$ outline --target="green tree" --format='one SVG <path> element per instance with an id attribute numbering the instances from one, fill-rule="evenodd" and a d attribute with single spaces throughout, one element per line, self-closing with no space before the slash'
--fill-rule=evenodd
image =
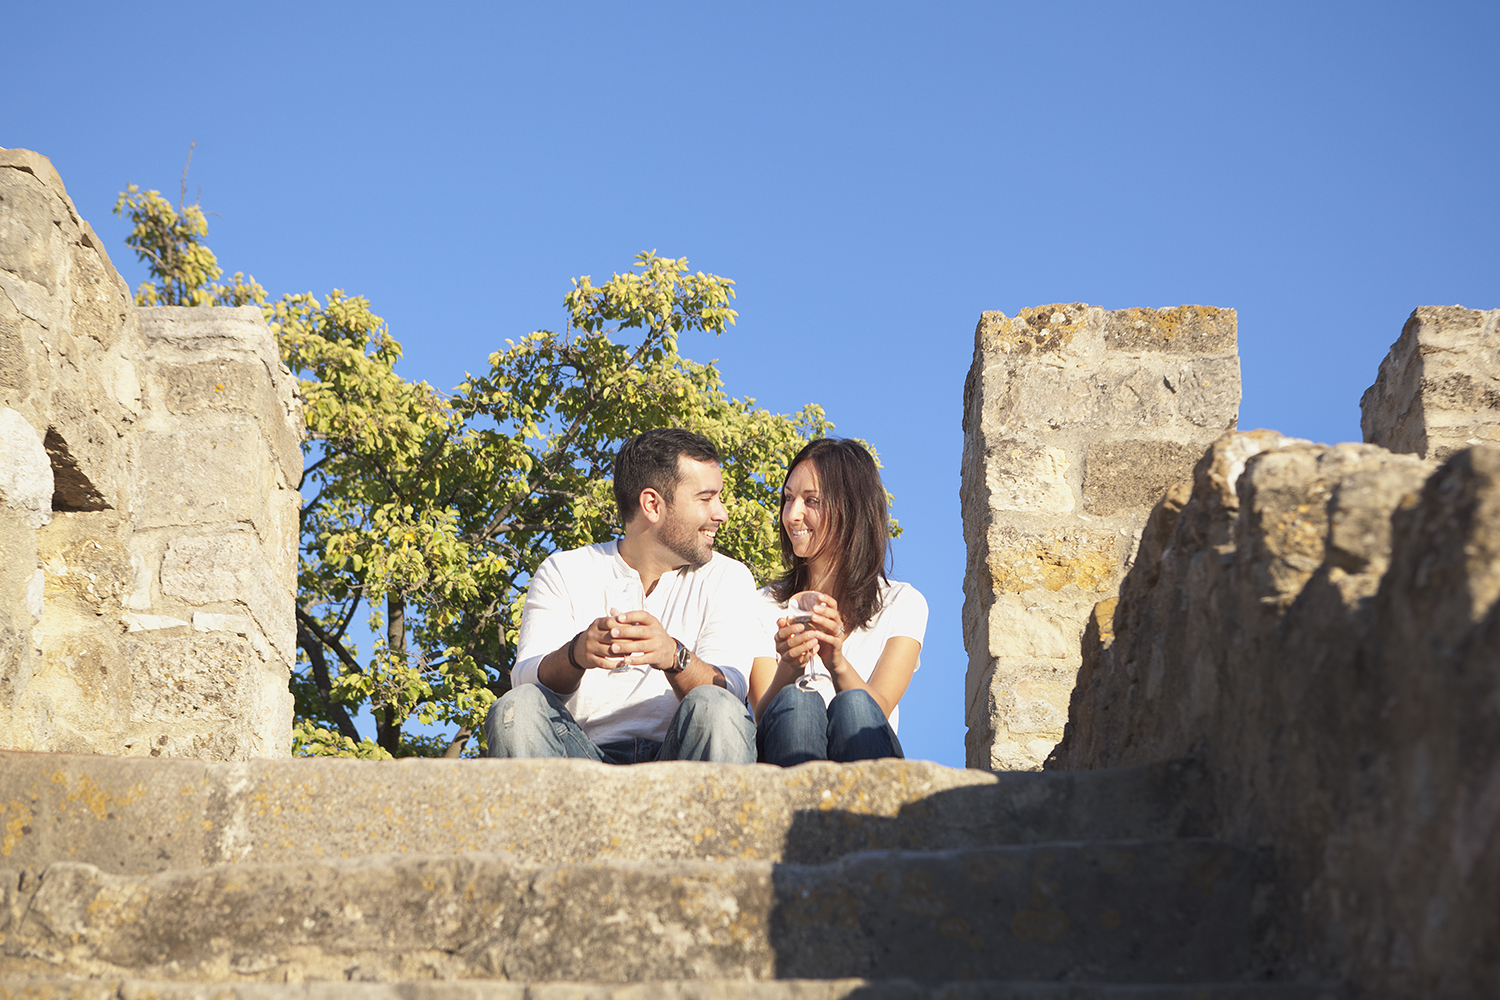
<path id="1" fill-rule="evenodd" d="M 614 453 L 625 438 L 644 429 L 679 425 L 705 434 L 722 451 L 730 522 L 718 534 L 717 549 L 746 563 L 763 582 L 781 570 L 775 524 L 780 480 L 788 461 L 805 442 L 832 429 L 817 404 L 783 416 L 726 394 L 718 371 L 678 353 L 682 336 L 723 333 L 735 321 L 733 281 L 690 269 L 686 260 L 641 253 L 632 268 L 599 285 L 581 276 L 565 296 L 566 328 L 531 333 L 489 356 L 488 369 L 444 393 L 396 374 L 401 348 L 367 300 L 335 290 L 321 301 L 307 292 L 271 302 L 255 280 L 238 273 L 227 283 L 206 245 L 207 223 L 198 204 L 173 208 L 158 192 L 128 188 L 115 207 L 135 225 L 128 240 L 152 276 L 135 293 L 140 304 L 260 304 L 300 385 L 307 427 L 297 619 L 300 660 L 292 682 L 297 708 L 295 743 L 298 753 L 367 756 L 474 753 L 479 725 L 492 701 L 506 690 L 526 587 L 538 566 L 552 552 L 615 537 L 620 529 L 610 481 Z M 362 610 L 377 642 L 362 655 L 348 632 Z M 411 721 L 457 726 L 453 739 L 410 732 Z M 359 732 L 352 717 L 365 704 L 376 722 L 373 741 Z"/>

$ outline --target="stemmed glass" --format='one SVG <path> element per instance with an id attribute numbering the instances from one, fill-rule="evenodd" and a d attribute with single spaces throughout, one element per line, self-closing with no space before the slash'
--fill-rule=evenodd
<path id="1" fill-rule="evenodd" d="M 620 577 L 606 581 L 605 586 L 606 613 L 611 617 L 631 611 L 644 610 L 644 591 L 639 578 Z M 649 672 L 651 668 L 649 663 L 632 663 L 627 657 L 609 671 L 613 673 L 639 669 Z"/>
<path id="2" fill-rule="evenodd" d="M 813 610 L 823 601 L 822 595 L 815 591 L 803 591 L 792 596 L 788 602 L 789 624 L 801 624 L 811 627 Z M 824 667 L 818 655 L 814 653 L 795 683 L 798 689 L 805 691 L 816 691 L 831 681 L 831 675 Z"/>

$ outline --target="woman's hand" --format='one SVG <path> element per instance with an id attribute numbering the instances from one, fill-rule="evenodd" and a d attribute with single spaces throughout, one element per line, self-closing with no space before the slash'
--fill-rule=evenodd
<path id="1" fill-rule="evenodd" d="M 846 632 L 837 601 L 830 596 L 819 593 L 820 602 L 812 612 L 811 634 L 817 643 L 817 653 L 830 673 L 836 673 L 840 665 L 844 663 L 842 649 Z"/>
<path id="2" fill-rule="evenodd" d="M 819 642 L 807 625 L 794 623 L 788 618 L 777 619 L 778 629 L 776 633 L 775 645 L 780 663 L 799 668 L 805 667 L 817 652 Z"/>

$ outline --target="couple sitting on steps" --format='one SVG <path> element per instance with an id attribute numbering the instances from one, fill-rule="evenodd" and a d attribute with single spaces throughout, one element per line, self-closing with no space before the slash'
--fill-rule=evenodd
<path id="1" fill-rule="evenodd" d="M 871 455 L 854 441 L 814 439 L 794 458 L 782 490 L 779 536 L 788 574 L 757 594 L 747 567 L 712 550 L 716 532 L 727 520 L 718 452 L 707 439 L 681 429 L 646 431 L 624 443 L 616 459 L 613 489 L 625 527 L 623 539 L 555 554 L 540 566 L 528 590 L 510 691 L 493 705 L 485 724 L 488 754 L 497 757 L 576 757 L 611 763 L 682 760 L 789 765 L 820 759 L 842 761 L 903 756 L 896 735 L 897 705 L 916 669 L 927 616 L 926 602 L 914 588 L 885 578 L 888 527 L 886 495 Z"/>

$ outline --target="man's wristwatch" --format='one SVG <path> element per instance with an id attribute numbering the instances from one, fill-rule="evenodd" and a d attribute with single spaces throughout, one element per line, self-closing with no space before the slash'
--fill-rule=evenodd
<path id="1" fill-rule="evenodd" d="M 677 652 L 673 665 L 663 670 L 665 674 L 674 675 L 680 673 L 689 665 L 691 653 L 689 649 L 682 643 L 674 638 L 677 648 Z"/>

